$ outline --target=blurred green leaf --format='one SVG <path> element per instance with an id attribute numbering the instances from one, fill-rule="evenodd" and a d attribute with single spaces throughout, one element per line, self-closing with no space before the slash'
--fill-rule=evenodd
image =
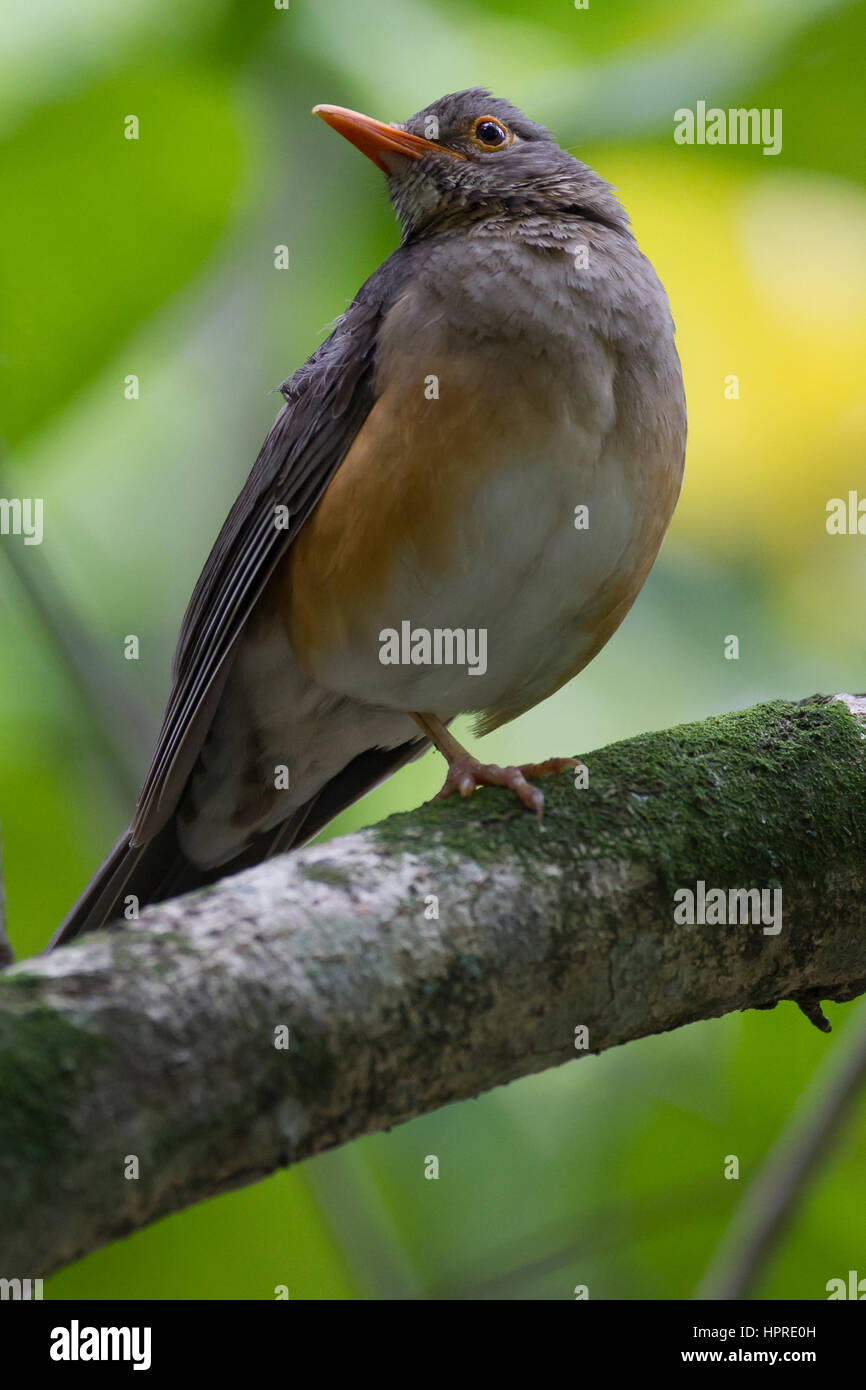
<path id="1" fill-rule="evenodd" d="M 0 180 L 9 214 L 0 221 L 0 320 L 4 329 L 0 375 L 0 429 L 13 444 L 40 427 L 76 393 L 126 337 L 165 300 L 201 272 L 230 215 L 240 168 L 238 120 L 224 82 L 213 72 L 192 67 L 134 69 L 117 74 L 75 98 L 37 109 L 0 154 Z M 124 119 L 138 116 L 140 139 L 124 139 Z"/>

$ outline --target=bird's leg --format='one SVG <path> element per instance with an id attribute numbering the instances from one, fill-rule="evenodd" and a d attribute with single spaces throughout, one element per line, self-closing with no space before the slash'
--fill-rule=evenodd
<path id="1" fill-rule="evenodd" d="M 544 794 L 527 780 L 581 765 L 578 759 L 569 757 L 551 758 L 542 763 L 503 767 L 493 764 L 483 764 L 468 752 L 451 734 L 443 723 L 433 714 L 412 712 L 411 717 L 446 759 L 449 767 L 445 782 L 435 800 L 445 799 L 457 793 L 464 797 L 470 796 L 477 786 L 502 786 L 510 788 L 524 805 L 541 817 L 544 809 Z"/>

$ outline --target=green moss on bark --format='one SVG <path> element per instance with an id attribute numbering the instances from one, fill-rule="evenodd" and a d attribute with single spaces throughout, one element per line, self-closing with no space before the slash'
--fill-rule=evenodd
<path id="1" fill-rule="evenodd" d="M 351 879 L 347 872 L 337 866 L 326 863 L 317 863 L 313 864 L 304 864 L 300 871 L 307 880 L 350 891 L 352 887 Z"/>
<path id="2" fill-rule="evenodd" d="M 551 863 L 573 866 L 575 847 L 581 845 L 587 858 L 629 859 L 653 866 L 670 890 L 693 881 L 696 867 L 711 886 L 774 887 L 791 875 L 799 881 L 824 881 L 829 865 L 855 844 L 866 845 L 866 778 L 862 727 L 843 703 L 818 696 L 800 703 L 777 701 L 670 730 L 642 735 L 585 756 L 590 786 L 576 790 L 572 772 L 543 779 L 547 808 L 543 824 L 517 806 L 510 792 L 485 788 L 467 802 L 430 803 L 411 814 L 394 816 L 374 828 L 378 839 L 387 849 L 435 847 L 451 856 L 489 862 L 514 854 L 527 872 L 537 874 Z M 800 803 L 792 818 L 791 802 Z"/>
<path id="3" fill-rule="evenodd" d="M 2 1119 L 2 1140 L 0 1144 L 0 1206 L 21 1204 L 21 1190 L 28 1190 L 35 1181 L 50 1182 L 50 1175 L 45 1163 L 46 1155 L 65 1165 L 72 1154 L 85 1155 L 91 1145 L 87 1135 L 77 1132 L 68 1117 L 76 1111 L 78 1087 L 92 1088 L 96 1067 L 108 1048 L 107 1039 L 94 1036 L 47 1005 L 28 1005 L 27 997 L 38 989 L 44 993 L 45 982 L 23 973 L 0 980 L 0 1115 Z M 14 1155 L 14 1166 L 6 1162 L 6 1155 Z"/>

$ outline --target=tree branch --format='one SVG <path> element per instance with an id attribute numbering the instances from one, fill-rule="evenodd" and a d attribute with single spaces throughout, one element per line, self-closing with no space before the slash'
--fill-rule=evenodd
<path id="1" fill-rule="evenodd" d="M 82 1253 L 193 1202 L 259 1178 L 276 1168 L 505 1082 L 593 1051 L 741 1008 L 849 999 L 866 990 L 866 708 L 849 696 L 780 702 L 623 742 L 586 757 L 590 786 L 577 789 L 571 772 L 546 781 L 547 815 L 541 825 L 499 790 L 477 793 L 469 803 L 435 803 L 354 835 L 275 860 L 187 897 L 146 910 L 139 923 L 94 935 L 44 958 L 17 964 L 0 976 L 0 1276 L 41 1277 Z M 675 892 L 710 888 L 782 890 L 782 926 L 776 935 L 759 923 L 685 926 L 674 920 Z M 279 1048 L 281 1027 L 289 1030 L 289 1049 Z"/>

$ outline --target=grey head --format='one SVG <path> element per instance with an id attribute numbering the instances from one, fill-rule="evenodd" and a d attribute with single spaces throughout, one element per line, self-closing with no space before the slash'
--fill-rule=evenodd
<path id="1" fill-rule="evenodd" d="M 402 226 L 404 242 L 412 241 L 447 226 L 481 219 L 582 218 L 625 232 L 629 221 L 609 185 L 586 165 L 558 145 L 546 128 L 530 119 L 511 103 L 478 87 L 443 96 L 399 125 L 388 125 L 343 108 L 324 106 L 314 108 L 319 115 L 371 158 L 386 175 L 390 197 Z"/>

